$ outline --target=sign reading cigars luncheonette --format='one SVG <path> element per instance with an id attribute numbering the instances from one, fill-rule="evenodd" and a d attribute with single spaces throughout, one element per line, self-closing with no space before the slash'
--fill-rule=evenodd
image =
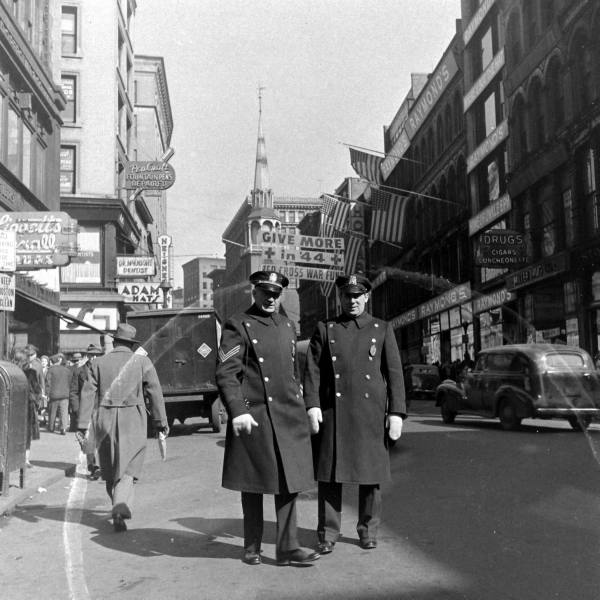
<path id="1" fill-rule="evenodd" d="M 125 164 L 125 189 L 134 190 L 138 189 L 143 190 L 164 190 L 169 188 L 175 183 L 175 172 L 173 167 L 165 161 L 132 161 Z"/>

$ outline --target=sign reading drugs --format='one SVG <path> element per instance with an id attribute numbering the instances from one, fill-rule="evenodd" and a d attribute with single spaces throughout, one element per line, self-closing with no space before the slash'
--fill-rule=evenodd
<path id="1" fill-rule="evenodd" d="M 164 190 L 169 188 L 175 183 L 175 172 L 172 166 L 164 161 L 132 161 L 125 164 L 125 189 L 136 190 L 134 189 L 147 190 Z"/>
<path id="2" fill-rule="evenodd" d="M 494 268 L 500 268 L 523 264 L 526 260 L 526 246 L 524 234 L 517 231 L 502 229 L 493 229 L 486 232 L 479 234 L 477 247 L 475 257 L 475 264 L 479 266 Z"/>
<path id="3" fill-rule="evenodd" d="M 155 260 L 154 256 L 146 256 L 128 255 L 126 256 L 116 256 L 116 262 L 117 276 L 122 277 L 148 277 L 156 275 Z"/>
<path id="4" fill-rule="evenodd" d="M 162 302 L 162 294 L 159 282 L 154 282 L 152 283 L 137 283 L 117 284 L 118 293 L 124 297 L 126 303 L 153 304 L 158 304 Z"/>
<path id="5" fill-rule="evenodd" d="M 16 239 L 16 266 L 18 271 L 50 268 L 68 265 L 72 256 L 77 256 L 77 222 L 64 212 L 35 211 L 33 212 L 10 212 L 2 213 L 0 217 L 0 231 L 15 231 Z"/>

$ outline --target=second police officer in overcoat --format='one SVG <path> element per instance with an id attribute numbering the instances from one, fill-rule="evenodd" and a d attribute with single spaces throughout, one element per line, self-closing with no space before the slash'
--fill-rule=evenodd
<path id="1" fill-rule="evenodd" d="M 259 271 L 251 275 L 253 305 L 244 312 L 234 315 L 224 323 L 216 374 L 217 384 L 229 416 L 227 428 L 222 480 L 224 488 L 241 492 L 244 526 L 244 563 L 255 565 L 261 564 L 261 546 L 263 534 L 263 494 L 274 494 L 277 521 L 276 556 L 278 565 L 301 564 L 311 562 L 319 557 L 318 553 L 308 552 L 300 548 L 297 536 L 296 495 L 314 486 L 309 425 L 296 368 L 296 337 L 294 323 L 279 312 L 280 296 L 289 279 L 276 272 Z"/>
<path id="2" fill-rule="evenodd" d="M 387 438 L 395 440 L 401 436 L 402 421 L 406 416 L 405 394 L 401 360 L 393 330 L 388 323 L 372 316 L 365 310 L 371 288 L 370 282 L 361 275 L 339 276 L 336 281 L 342 310 L 341 315 L 325 322 L 319 322 L 310 343 L 304 377 L 304 392 L 312 433 L 318 434 L 315 438 L 315 467 L 318 484 L 318 520 L 317 531 L 320 554 L 331 553 L 341 531 L 342 483 L 359 484 L 359 513 L 357 527 L 361 548 L 374 549 L 377 543 L 377 531 L 381 516 L 381 484 L 391 479 Z"/>

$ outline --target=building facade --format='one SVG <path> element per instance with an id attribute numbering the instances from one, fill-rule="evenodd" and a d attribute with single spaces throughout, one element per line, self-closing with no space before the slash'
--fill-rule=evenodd
<path id="1" fill-rule="evenodd" d="M 119 321 L 124 320 L 126 309 L 124 298 L 117 291 L 117 255 L 150 255 L 153 250 L 153 242 L 149 226 L 154 220 L 143 193 L 136 195 L 125 189 L 125 165 L 140 153 L 137 140 L 134 94 L 135 70 L 134 40 L 135 0 L 121 0 L 110 2 L 103 0 L 53 0 L 55 14 L 60 16 L 60 28 L 54 46 L 56 57 L 56 75 L 67 98 L 60 150 L 60 207 L 79 222 L 79 252 L 69 266 L 61 269 L 61 304 L 64 311 L 102 330 L 114 331 Z M 61 327 L 61 348 L 66 351 L 82 350 L 90 343 L 98 343 L 98 333 L 73 324 L 63 323 Z M 151 141 L 144 140 L 144 152 L 150 152 L 147 145 L 155 146 Z M 165 142 L 170 133 L 167 123 Z M 166 102 L 161 97 L 158 109 Z"/>
<path id="2" fill-rule="evenodd" d="M 4 225 L 11 218 L 8 213 L 56 212 L 60 210 L 58 171 L 60 148 L 61 111 L 65 108 L 65 98 L 53 75 L 51 6 L 49 0 L 26 1 L 4 0 L 0 2 L 0 212 L 7 214 L 1 218 Z M 54 352 L 58 346 L 58 320 L 56 316 L 60 310 L 58 288 L 57 268 L 40 269 L 41 265 L 18 256 L 16 277 L 2 275 L 3 295 L 8 294 L 10 303 L 11 288 L 15 290 L 13 306 L 0 311 L 0 353 L 5 358 L 10 356 L 15 349 L 29 342 L 39 347 L 42 352 Z"/>
<path id="3" fill-rule="evenodd" d="M 190 306 L 210 309 L 213 308 L 213 280 L 210 276 L 210 273 L 215 270 L 224 268 L 226 263 L 225 258 L 211 257 L 196 257 L 182 265 L 183 273 L 183 306 Z"/>

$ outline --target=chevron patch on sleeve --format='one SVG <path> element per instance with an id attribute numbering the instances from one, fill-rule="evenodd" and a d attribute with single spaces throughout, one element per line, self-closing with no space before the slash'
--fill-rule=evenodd
<path id="1" fill-rule="evenodd" d="M 240 347 L 239 343 L 238 345 L 232 348 L 227 352 L 224 352 L 222 348 L 220 348 L 218 353 L 220 362 L 224 362 L 230 358 L 231 358 L 240 352 L 241 345 Z"/>

